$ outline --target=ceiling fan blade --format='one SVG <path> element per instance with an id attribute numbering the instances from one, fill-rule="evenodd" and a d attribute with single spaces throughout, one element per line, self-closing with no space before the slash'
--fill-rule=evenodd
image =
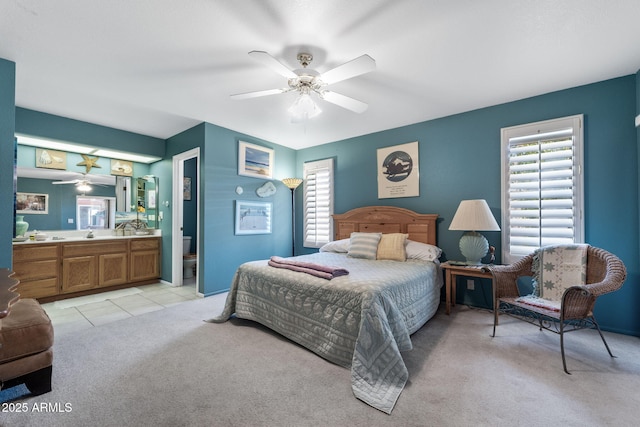
<path id="1" fill-rule="evenodd" d="M 297 76 L 294 72 L 281 63 L 276 59 L 272 56 L 266 52 L 262 51 L 252 51 L 248 53 L 250 56 L 263 64 L 277 73 L 287 78 L 296 78 Z"/>
<path id="2" fill-rule="evenodd" d="M 376 69 L 376 61 L 368 55 L 365 54 L 324 73 L 321 76 L 321 80 L 328 85 L 370 72 Z"/>
<path id="3" fill-rule="evenodd" d="M 334 92 L 328 91 L 324 91 L 323 95 L 323 99 L 329 102 L 351 111 L 358 113 L 362 113 L 368 109 L 368 104 L 347 96 Z"/>
<path id="4" fill-rule="evenodd" d="M 260 91 L 250 92 L 238 94 L 230 95 L 231 99 L 237 100 L 241 100 L 259 97 L 272 95 L 279 94 L 287 92 L 291 90 L 290 88 L 284 88 L 282 89 L 273 89 Z"/>
<path id="5" fill-rule="evenodd" d="M 71 180 L 67 181 L 53 181 L 52 184 L 77 184 L 78 182 L 78 180 Z"/>

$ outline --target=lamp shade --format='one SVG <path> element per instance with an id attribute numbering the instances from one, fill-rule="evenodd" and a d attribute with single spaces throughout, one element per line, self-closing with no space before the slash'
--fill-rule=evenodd
<path id="1" fill-rule="evenodd" d="M 295 101 L 292 105 L 288 110 L 292 117 L 292 121 L 296 122 L 300 122 L 305 121 L 319 115 L 322 111 L 315 103 L 311 98 L 311 96 L 307 93 L 302 93 Z"/>
<path id="2" fill-rule="evenodd" d="M 500 231 L 500 228 L 495 219 L 486 201 L 482 199 L 476 200 L 465 200 L 461 201 L 448 230 L 477 231 Z"/>
<path id="3" fill-rule="evenodd" d="M 293 190 L 297 188 L 303 181 L 303 179 L 299 178 L 285 178 L 281 180 L 288 188 Z"/>

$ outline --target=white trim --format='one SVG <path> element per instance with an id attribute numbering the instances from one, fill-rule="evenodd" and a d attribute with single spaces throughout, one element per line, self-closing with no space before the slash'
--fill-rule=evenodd
<path id="1" fill-rule="evenodd" d="M 544 137 L 551 137 L 558 132 L 565 133 L 565 129 L 572 129 L 574 153 L 573 158 L 576 168 L 574 173 L 577 180 L 573 199 L 575 212 L 574 225 L 574 243 L 584 243 L 584 180 L 582 168 L 584 162 L 583 131 L 583 115 L 576 115 L 567 117 L 505 128 L 501 128 L 501 188 L 502 200 L 501 204 L 502 214 L 502 262 L 509 265 L 522 257 L 510 253 L 510 219 L 509 204 L 510 196 L 508 191 L 509 163 L 508 159 L 509 153 L 509 147 L 512 141 L 520 139 L 525 142 L 530 139 L 534 140 L 538 138 L 529 138 L 533 135 Z"/>
<path id="2" fill-rule="evenodd" d="M 199 242 L 200 230 L 200 182 L 200 147 L 195 148 L 173 156 L 173 180 L 172 203 L 172 254 L 171 258 L 172 272 L 172 282 L 174 286 L 181 286 L 183 281 L 183 269 L 182 264 L 183 260 L 182 251 L 183 221 L 183 189 L 184 161 L 195 157 L 197 160 L 197 164 L 195 181 L 198 192 L 196 199 L 197 222 L 196 227 L 198 237 L 197 242 Z M 200 251 L 196 249 L 196 265 L 199 265 Z M 198 271 L 196 271 L 196 283 L 199 283 Z"/>

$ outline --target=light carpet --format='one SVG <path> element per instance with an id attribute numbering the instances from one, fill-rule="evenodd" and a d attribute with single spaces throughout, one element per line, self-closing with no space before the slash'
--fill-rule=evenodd
<path id="1" fill-rule="evenodd" d="M 404 353 L 410 379 L 391 415 L 384 414 L 352 396 L 349 370 L 329 363 L 309 351 L 252 322 L 235 319 L 221 325 L 202 322 L 221 312 L 226 294 L 183 303 L 183 304 L 89 329 L 55 336 L 53 391 L 40 397 L 23 396 L 12 402 L 23 406 L 26 412 L 2 411 L 1 426 L 404 426 L 633 426 L 640 417 L 640 343 L 639 338 L 604 332 L 617 359 L 610 358 L 597 334 L 587 331 L 567 335 L 566 341 L 569 376 L 562 371 L 558 336 L 510 318 L 502 318 L 495 338 L 491 338 L 492 313 L 457 306 L 449 317 L 441 311 L 412 337 L 414 350 Z"/>

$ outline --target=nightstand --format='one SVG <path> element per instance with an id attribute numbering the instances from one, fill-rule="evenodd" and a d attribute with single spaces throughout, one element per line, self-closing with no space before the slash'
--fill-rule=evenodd
<path id="1" fill-rule="evenodd" d="M 441 264 L 441 266 L 445 272 L 446 310 L 446 314 L 449 315 L 450 313 L 451 306 L 455 306 L 456 296 L 456 280 L 458 276 L 494 279 L 491 273 L 482 269 L 487 265 L 458 265 L 452 264 L 448 261 Z"/>

